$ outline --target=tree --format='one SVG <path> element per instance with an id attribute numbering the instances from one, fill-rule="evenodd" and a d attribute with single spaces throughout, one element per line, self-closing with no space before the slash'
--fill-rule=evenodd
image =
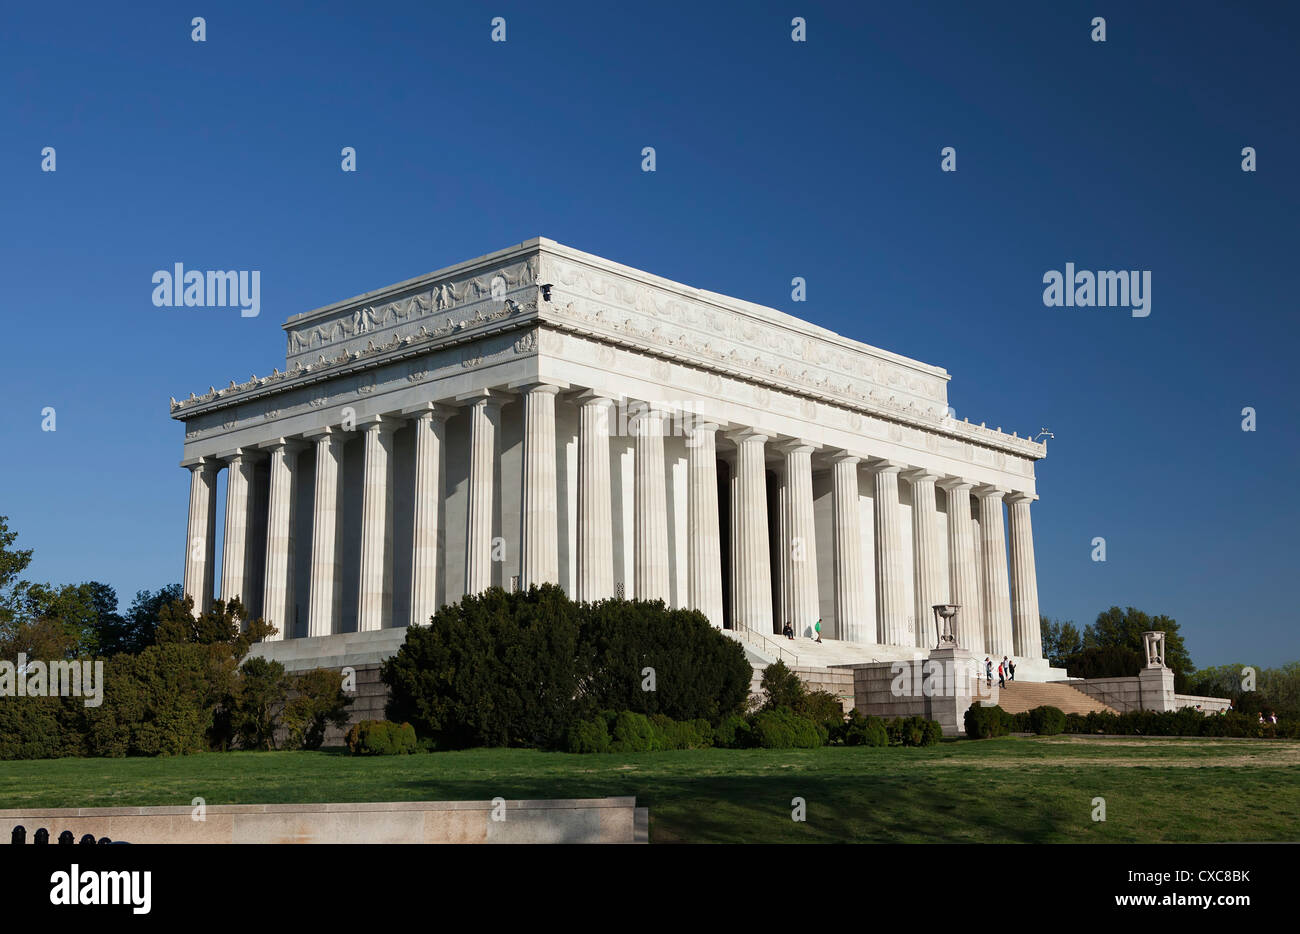
<path id="1" fill-rule="evenodd" d="M 804 683 L 780 659 L 765 667 L 761 679 L 761 688 L 766 698 L 762 706 L 763 710 L 786 709 L 794 710 L 799 708 L 805 695 Z"/>
<path id="2" fill-rule="evenodd" d="M 275 733 L 280 724 L 280 717 L 285 705 L 290 681 L 281 663 L 254 656 L 245 660 L 239 669 L 232 713 L 232 724 L 243 748 L 271 750 L 275 748 Z"/>
<path id="3" fill-rule="evenodd" d="M 1146 631 L 1165 631 L 1165 664 L 1174 671 L 1178 691 L 1185 691 L 1188 680 L 1195 670 L 1176 621 L 1165 615 L 1151 616 L 1132 607 L 1122 610 L 1115 605 L 1098 615 L 1097 620 L 1083 632 L 1084 648 L 1116 646 L 1128 648 L 1138 652 L 1143 652 L 1142 633 Z"/>
<path id="4" fill-rule="evenodd" d="M 287 733 L 286 747 L 291 748 L 318 749 L 323 744 L 326 730 L 331 725 L 341 730 L 349 720 L 347 708 L 352 702 L 342 689 L 343 678 L 340 671 L 317 668 L 300 673 L 292 678 L 291 692 L 292 696 L 285 706 L 281 721 Z"/>
<path id="5" fill-rule="evenodd" d="M 1040 616 L 1040 631 L 1043 656 L 1055 667 L 1063 667 L 1065 659 L 1079 652 L 1083 647 L 1083 638 L 1073 621 L 1054 621 L 1045 616 Z"/>
<path id="6" fill-rule="evenodd" d="M 126 614 L 100 614 L 97 629 L 99 653 L 109 657 L 122 653 L 137 654 L 156 641 L 156 634 L 163 608 L 169 604 L 181 600 L 183 595 L 181 585 L 172 583 L 156 591 L 141 590 L 136 593 L 134 600 Z"/>

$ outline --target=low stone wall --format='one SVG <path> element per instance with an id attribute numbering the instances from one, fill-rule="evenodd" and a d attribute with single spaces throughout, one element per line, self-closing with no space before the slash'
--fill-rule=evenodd
<path id="1" fill-rule="evenodd" d="M 796 666 L 789 666 L 790 670 L 802 681 L 808 691 L 825 691 L 834 695 L 838 698 L 845 713 L 853 709 L 855 702 L 854 676 L 852 669 Z M 764 697 L 761 686 L 761 679 L 767 665 L 754 665 L 750 688 L 750 697 L 762 700 Z"/>
<path id="2" fill-rule="evenodd" d="M 71 830 L 78 840 L 86 833 L 134 844 L 166 843 L 247 844 L 326 843 L 648 843 L 648 810 L 636 807 L 634 797 L 589 799 L 523 800 L 497 802 L 432 802 L 342 803 L 283 805 L 209 805 L 201 822 L 191 807 L 166 807 L 0 810 L 0 838 L 8 840 L 14 826 L 23 825 L 31 842 L 38 827 L 49 829 L 52 843 L 63 830 Z"/>
<path id="3" fill-rule="evenodd" d="M 1215 714 L 1228 710 L 1231 705 L 1231 699 L 1224 698 L 1176 694 L 1175 698 L 1179 708 L 1188 707 L 1199 707 L 1204 714 L 1208 715 Z"/>
<path id="4" fill-rule="evenodd" d="M 1066 683 L 1093 698 L 1100 701 L 1120 713 L 1125 713 L 1142 709 L 1141 698 L 1141 687 L 1138 677 L 1125 677 L 1085 679 L 1068 679 Z"/>

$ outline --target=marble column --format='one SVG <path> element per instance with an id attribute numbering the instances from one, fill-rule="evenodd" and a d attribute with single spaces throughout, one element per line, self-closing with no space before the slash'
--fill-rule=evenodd
<path id="1" fill-rule="evenodd" d="M 555 402 L 555 396 L 560 387 L 543 383 L 527 386 L 523 393 L 523 461 L 522 470 L 520 587 L 524 589 L 545 583 L 559 583 Z"/>
<path id="2" fill-rule="evenodd" d="M 372 631 L 392 627 L 394 461 L 393 454 L 394 434 L 400 424 L 385 416 L 375 418 L 363 426 L 364 436 L 360 563 L 357 621 L 358 631 Z"/>
<path id="3" fill-rule="evenodd" d="M 313 517 L 307 635 L 311 637 L 330 635 L 341 630 L 342 602 L 342 578 L 341 573 L 343 517 L 343 453 L 345 437 L 337 428 L 326 428 L 308 434 L 315 443 L 315 482 L 313 494 Z"/>
<path id="4" fill-rule="evenodd" d="M 199 614 L 211 609 L 213 598 L 215 555 L 216 481 L 219 465 L 210 460 L 200 458 L 198 462 L 186 465 L 190 472 L 190 490 L 183 592 L 194 600 L 194 613 Z"/>
<path id="5" fill-rule="evenodd" d="M 765 446 L 768 436 L 751 428 L 729 435 L 736 445 L 736 501 L 733 509 L 735 584 L 733 591 L 733 626 L 770 636 L 774 633 L 765 460 Z"/>
<path id="6" fill-rule="evenodd" d="M 697 423 L 689 431 L 686 439 L 688 484 L 688 607 L 702 613 L 717 629 L 724 625 L 716 447 L 717 424 Z"/>
<path id="7" fill-rule="evenodd" d="M 1041 624 L 1039 611 L 1030 506 L 1037 497 L 1032 494 L 1014 492 L 1007 496 L 1010 545 L 1012 613 L 1012 622 L 1016 655 L 1022 658 L 1037 659 L 1042 657 Z"/>
<path id="8" fill-rule="evenodd" d="M 255 466 L 251 452 L 241 449 L 223 459 L 227 462 L 227 481 L 221 593 L 221 600 L 227 603 L 235 599 L 243 599 L 245 587 L 246 554 L 248 546 L 248 517 L 250 502 L 250 487 Z"/>
<path id="9" fill-rule="evenodd" d="M 907 568 L 903 548 L 903 536 L 897 477 L 904 465 L 886 460 L 873 462 L 874 498 L 875 557 L 877 611 L 877 640 L 883 645 L 915 647 L 915 635 L 908 621 L 911 610 L 905 601 Z"/>
<path id="10" fill-rule="evenodd" d="M 450 411 L 433 403 L 404 410 L 403 415 L 411 416 L 414 436 L 414 482 L 409 625 L 427 625 L 440 605 L 438 583 L 445 535 L 442 527 L 445 466 L 445 427 Z"/>
<path id="11" fill-rule="evenodd" d="M 663 414 L 643 403 L 639 406 L 635 419 L 635 464 L 634 519 L 635 544 L 634 561 L 634 593 L 637 600 L 662 600 L 668 603 L 671 598 L 668 557 L 668 525 L 663 434 Z"/>
<path id="12" fill-rule="evenodd" d="M 975 557 L 974 526 L 972 518 L 970 495 L 972 484 L 959 478 L 946 478 L 938 484 L 947 492 L 949 602 L 959 606 L 955 621 L 958 646 L 978 654 L 986 652 L 983 631 L 983 608 L 980 602 L 978 572 Z"/>
<path id="13" fill-rule="evenodd" d="M 782 561 L 785 570 L 787 611 L 789 620 L 796 634 L 808 633 L 821 617 L 813 502 L 811 456 L 815 448 L 813 444 L 797 441 L 781 445 L 780 449 L 784 457 L 785 489 L 784 505 L 786 534 L 788 539 Z"/>
<path id="14" fill-rule="evenodd" d="M 913 502 L 912 515 L 916 644 L 918 648 L 931 649 L 938 645 L 938 635 L 934 620 L 933 605 L 949 602 L 947 572 L 941 560 L 935 487 L 936 475 L 920 469 L 908 471 L 904 476 L 911 484 Z"/>
<path id="15" fill-rule="evenodd" d="M 280 438 L 261 446 L 269 450 L 270 469 L 267 512 L 265 569 L 262 602 L 262 617 L 279 631 L 267 641 L 292 637 L 294 620 L 293 607 L 294 584 L 293 580 L 294 556 L 293 534 L 295 509 L 298 455 L 303 446 L 299 443 Z"/>
<path id="16" fill-rule="evenodd" d="M 1015 654 L 1010 611 L 1010 599 L 1003 505 L 1004 489 L 990 486 L 980 486 L 975 491 L 979 500 L 986 653 L 998 656 Z"/>
<path id="17" fill-rule="evenodd" d="M 580 396 L 578 520 L 577 551 L 577 600 L 594 601 L 612 598 L 614 594 L 612 518 L 612 499 L 610 465 L 610 438 L 609 421 L 613 400 L 592 392 Z"/>
<path id="18" fill-rule="evenodd" d="M 858 472 L 859 458 L 843 453 L 832 458 L 832 479 L 834 602 L 837 633 L 841 640 L 864 643 L 876 642 L 876 633 L 869 616 L 864 583 L 865 571 L 862 556 L 862 534 Z"/>
<path id="19" fill-rule="evenodd" d="M 494 392 L 485 391 L 469 399 L 470 440 L 466 548 L 466 595 L 477 594 L 491 587 L 493 582 L 493 526 L 497 452 L 502 398 Z"/>

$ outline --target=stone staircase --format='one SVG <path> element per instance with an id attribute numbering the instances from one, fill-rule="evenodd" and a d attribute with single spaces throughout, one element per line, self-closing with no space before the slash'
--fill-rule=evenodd
<path id="1" fill-rule="evenodd" d="M 1009 681 L 1004 689 L 997 690 L 997 705 L 1009 713 L 1021 713 L 1043 705 L 1056 707 L 1066 713 L 1086 714 L 1090 712 L 1116 712 L 1110 707 L 1067 684 L 1059 682 L 1040 683 L 1016 681 Z"/>

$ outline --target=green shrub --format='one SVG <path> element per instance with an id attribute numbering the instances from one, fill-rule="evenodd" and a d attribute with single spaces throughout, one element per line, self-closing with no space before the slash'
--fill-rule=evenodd
<path id="1" fill-rule="evenodd" d="M 604 716 L 598 716 L 591 719 L 578 721 L 571 726 L 568 732 L 566 748 L 570 753 L 606 753 L 610 751 L 611 739 Z"/>
<path id="2" fill-rule="evenodd" d="M 753 716 L 751 722 L 756 744 L 762 748 L 786 749 L 791 748 L 816 748 L 823 745 L 824 739 L 816 724 L 788 710 L 761 710 Z"/>
<path id="3" fill-rule="evenodd" d="M 885 725 L 889 745 L 915 747 L 935 745 L 940 741 L 942 734 L 941 725 L 937 722 L 917 715 L 905 718 L 894 718 Z"/>
<path id="4" fill-rule="evenodd" d="M 622 753 L 646 752 L 656 749 L 656 732 L 654 726 L 647 717 L 642 714 L 629 711 L 620 711 L 617 715 L 611 735 L 611 751 Z"/>
<path id="5" fill-rule="evenodd" d="M 881 718 L 862 714 L 855 708 L 850 713 L 840 733 L 841 741 L 848 746 L 865 746 L 884 747 L 890 743 L 885 725 Z"/>
<path id="6" fill-rule="evenodd" d="M 604 710 L 663 715 L 679 722 L 700 719 L 715 723 L 743 708 L 752 673 L 740 644 L 722 635 L 699 612 L 669 609 L 661 602 L 609 600 L 593 604 L 571 602 L 558 586 L 545 585 L 513 594 L 494 588 L 441 608 L 428 625 L 409 627 L 403 648 L 383 665 L 382 678 L 390 689 L 388 718 L 412 721 L 421 735 L 434 737 L 445 747 L 512 746 L 566 748 L 569 726 Z M 647 678 L 654 678 L 654 690 L 642 689 Z"/>
<path id="7" fill-rule="evenodd" d="M 968 737 L 974 739 L 983 739 L 1007 735 L 1011 725 L 1011 718 L 1003 709 L 996 705 L 986 707 L 977 703 L 967 709 L 964 719 L 965 731 Z"/>
<path id="8" fill-rule="evenodd" d="M 740 715 L 734 714 L 723 719 L 714 731 L 713 745 L 722 748 L 748 748 L 753 745 L 752 734 L 748 721 Z"/>
<path id="9" fill-rule="evenodd" d="M 1055 735 L 1063 732 L 1066 724 L 1066 715 L 1057 707 L 1044 705 L 1034 708 L 1028 712 L 1030 730 L 1034 733 L 1040 735 Z"/>
<path id="10" fill-rule="evenodd" d="M 365 720 L 354 725 L 348 732 L 346 739 L 350 752 L 355 755 L 394 755 L 415 753 L 419 747 L 414 728 L 408 723 L 397 724 L 386 720 Z"/>
<path id="11" fill-rule="evenodd" d="M 806 692 L 798 705 L 794 708 L 795 712 L 817 724 L 828 737 L 837 734 L 846 720 L 841 700 L 835 695 L 826 691 L 818 690 Z"/>
<path id="12" fill-rule="evenodd" d="M 347 707 L 353 702 L 342 690 L 343 677 L 340 671 L 318 668 L 299 673 L 291 678 L 292 697 L 285 705 L 281 720 L 287 734 L 284 749 L 318 749 L 323 744 L 327 727 L 341 728 L 348 723 Z"/>

